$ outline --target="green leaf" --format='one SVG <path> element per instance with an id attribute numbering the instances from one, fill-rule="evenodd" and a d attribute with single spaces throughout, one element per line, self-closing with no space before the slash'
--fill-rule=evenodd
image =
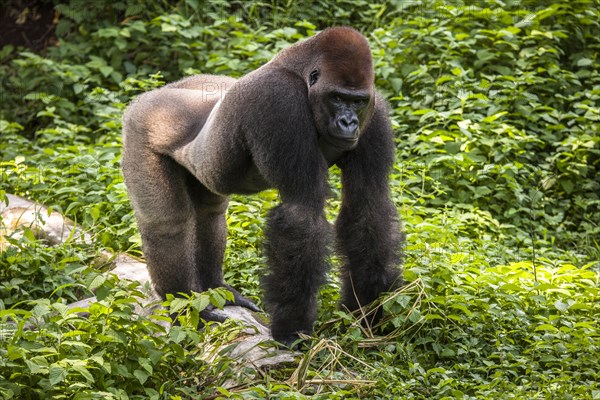
<path id="1" fill-rule="evenodd" d="M 457 354 L 456 353 L 453 349 L 449 348 L 444 348 L 440 355 L 442 357 L 451 358 L 449 357 L 453 357 Z"/>
<path id="2" fill-rule="evenodd" d="M 91 373 L 87 370 L 87 366 L 85 362 L 81 361 L 76 361 L 78 362 L 73 363 L 72 368 L 74 370 L 83 376 L 89 383 L 93 383 L 94 379 Z"/>
<path id="3" fill-rule="evenodd" d="M 61 382 L 65 380 L 67 376 L 67 371 L 62 367 L 55 363 L 56 364 L 52 364 L 49 368 L 49 381 L 52 386 L 54 386 Z"/>
<path id="4" fill-rule="evenodd" d="M 516 284 L 512 283 L 506 283 L 501 286 L 500 289 L 504 291 L 511 291 L 518 292 L 523 290 L 524 289 L 520 286 Z"/>
<path id="5" fill-rule="evenodd" d="M 560 300 L 558 300 L 554 302 L 554 304 L 555 308 L 560 311 L 563 312 L 567 311 L 569 308 L 570 307 L 569 304 L 565 303 Z"/>
<path id="6" fill-rule="evenodd" d="M 43 358 L 39 357 L 33 357 L 32 359 L 28 360 L 24 360 L 26 365 L 28 368 L 30 373 L 32 374 L 36 374 L 45 372 L 47 370 L 48 364 L 47 360 Z"/>
<path id="7" fill-rule="evenodd" d="M 109 76 L 114 70 L 111 66 L 104 65 L 99 67 L 99 70 L 102 74 L 105 77 Z"/>
<path id="8" fill-rule="evenodd" d="M 194 309 L 198 311 L 202 311 L 206 309 L 210 304 L 210 296 L 209 296 L 205 294 L 201 294 L 194 298 L 192 302 L 193 303 L 191 303 Z"/>
<path id="9" fill-rule="evenodd" d="M 187 336 L 186 332 L 185 331 L 182 327 L 178 326 L 172 326 L 170 331 L 169 332 L 169 337 L 173 342 L 178 343 L 179 343 L 184 340 Z"/>
<path id="10" fill-rule="evenodd" d="M 593 64 L 593 60 L 592 60 L 588 58 L 581 58 L 577 60 L 576 65 L 580 67 L 588 66 Z"/>
<path id="11" fill-rule="evenodd" d="M 32 311 L 32 316 L 36 318 L 42 318 L 47 315 L 50 311 L 50 307 L 47 304 L 39 303 L 37 304 L 36 304 Z"/>
<path id="12" fill-rule="evenodd" d="M 558 329 L 552 325 L 548 324 L 541 324 L 535 328 L 535 331 L 545 331 L 558 332 Z"/>
<path id="13" fill-rule="evenodd" d="M 102 274 L 97 274 L 91 282 L 88 287 L 91 291 L 92 290 L 96 289 L 102 285 L 106 282 L 106 277 Z"/>
<path id="14" fill-rule="evenodd" d="M 487 117 L 483 119 L 484 122 L 489 123 L 496 121 L 499 118 L 509 113 L 507 111 L 503 111 L 498 113 L 497 113 Z"/>
<path id="15" fill-rule="evenodd" d="M 149 373 L 145 371 L 140 369 L 136 369 L 133 373 L 133 374 L 143 386 L 144 382 L 145 383 L 150 375 Z"/>
<path id="16" fill-rule="evenodd" d="M 171 300 L 170 305 L 170 313 L 175 314 L 179 312 L 188 306 L 190 300 L 186 299 L 177 297 Z"/>
<path id="17" fill-rule="evenodd" d="M 171 32 L 176 32 L 178 28 L 175 26 L 171 24 L 167 23 L 162 23 L 161 26 L 161 30 L 166 33 Z"/>
<path id="18" fill-rule="evenodd" d="M 226 302 L 226 298 L 219 292 L 213 292 L 210 298 L 211 304 L 220 309 L 221 309 L 225 306 Z"/>
<path id="19" fill-rule="evenodd" d="M 575 186 L 572 180 L 571 180 L 567 178 L 563 178 L 559 180 L 559 182 L 561 186 L 565 191 L 568 194 L 572 192 Z"/>

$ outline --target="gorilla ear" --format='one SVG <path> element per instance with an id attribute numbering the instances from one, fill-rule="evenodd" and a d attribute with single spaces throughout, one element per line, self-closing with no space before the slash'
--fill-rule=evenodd
<path id="1" fill-rule="evenodd" d="M 309 78 L 309 86 L 313 86 L 317 81 L 319 77 L 319 72 L 318 70 L 314 70 L 310 73 Z"/>

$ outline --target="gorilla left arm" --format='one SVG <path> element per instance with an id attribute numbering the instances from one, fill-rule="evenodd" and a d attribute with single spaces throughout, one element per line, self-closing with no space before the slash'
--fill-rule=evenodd
<path id="1" fill-rule="evenodd" d="M 271 334 L 277 340 L 288 345 L 298 338 L 299 333 L 311 333 L 316 314 L 318 289 L 325 281 L 330 230 L 323 211 L 328 191 L 327 180 L 327 163 L 318 146 L 318 134 L 314 126 L 306 95 L 306 86 L 302 80 L 284 70 L 271 71 L 261 82 L 261 86 L 247 93 L 254 95 L 252 104 L 261 111 L 254 114 L 245 114 L 242 118 L 242 126 L 253 127 L 245 131 L 245 140 L 258 170 L 270 185 L 278 189 L 282 203 L 268 212 L 265 234 L 265 250 L 269 267 L 269 274 L 263 277 L 264 299 L 267 309 L 271 315 Z M 280 88 L 286 88 L 285 92 L 275 95 L 268 92 Z M 245 103 L 251 103 L 250 99 L 243 99 Z"/>
<path id="2" fill-rule="evenodd" d="M 374 114 L 356 149 L 345 154 L 337 163 L 342 170 L 342 206 L 335 226 L 338 241 L 337 246 L 345 260 L 342 270 L 342 294 L 341 305 L 352 311 L 368 304 L 377 298 L 381 292 L 396 289 L 401 283 L 400 271 L 396 266 L 400 263 L 401 235 L 400 225 L 395 206 L 391 201 L 388 180 L 388 176 L 394 161 L 394 151 L 393 132 L 387 117 L 387 105 L 377 94 Z"/>

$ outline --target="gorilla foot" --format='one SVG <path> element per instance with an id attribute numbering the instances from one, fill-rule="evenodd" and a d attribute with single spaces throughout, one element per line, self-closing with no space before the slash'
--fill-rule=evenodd
<path id="1" fill-rule="evenodd" d="M 211 305 L 210 304 L 207 308 L 200 312 L 200 318 L 207 322 L 216 322 L 223 323 L 228 317 L 224 314 L 219 312 L 219 309 Z M 205 325 L 201 322 L 200 324 L 200 328 Z"/>
<path id="2" fill-rule="evenodd" d="M 308 343 L 309 341 L 305 339 L 300 337 L 298 333 L 294 333 L 280 334 L 271 332 L 273 339 L 284 347 L 293 350 L 299 350 L 304 347 L 308 347 Z"/>
<path id="3" fill-rule="evenodd" d="M 261 312 L 260 308 L 253 302 L 249 299 L 239 293 L 237 290 L 226 284 L 224 284 L 223 287 L 230 291 L 234 295 L 234 300 L 226 302 L 226 305 L 230 305 L 243 307 L 255 312 Z"/>

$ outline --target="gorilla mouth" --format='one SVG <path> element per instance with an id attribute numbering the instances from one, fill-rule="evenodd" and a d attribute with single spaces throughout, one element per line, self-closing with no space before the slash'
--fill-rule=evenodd
<path id="1" fill-rule="evenodd" d="M 329 135 L 332 137 L 336 140 L 340 140 L 348 142 L 356 142 L 358 139 L 358 135 L 352 136 L 340 135 L 332 134 Z"/>
<path id="2" fill-rule="evenodd" d="M 338 135 L 328 132 L 323 138 L 327 145 L 336 149 L 345 151 L 353 149 L 357 145 L 358 141 L 358 135 L 354 136 L 342 136 Z"/>

